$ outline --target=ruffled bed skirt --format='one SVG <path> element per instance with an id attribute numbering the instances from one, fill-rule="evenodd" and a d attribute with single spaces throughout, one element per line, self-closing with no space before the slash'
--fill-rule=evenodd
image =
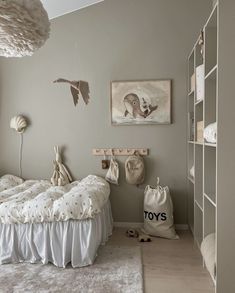
<path id="1" fill-rule="evenodd" d="M 67 263 L 71 263 L 72 267 L 81 267 L 93 264 L 96 257 L 99 246 L 107 241 L 109 236 L 112 234 L 113 223 L 110 203 L 108 200 L 101 213 L 97 215 L 94 219 L 80 220 L 71 220 L 63 222 L 16 224 L 0 224 L 0 264 L 24 262 L 36 263 L 40 262 L 44 264 L 51 263 L 59 267 L 66 267 Z"/>

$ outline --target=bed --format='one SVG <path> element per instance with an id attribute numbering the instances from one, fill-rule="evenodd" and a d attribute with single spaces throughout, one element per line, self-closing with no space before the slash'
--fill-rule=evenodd
<path id="1" fill-rule="evenodd" d="M 59 267 L 66 267 L 67 264 L 71 263 L 72 267 L 81 267 L 93 264 L 96 257 L 99 246 L 107 241 L 112 232 L 113 224 L 112 215 L 109 198 L 110 190 L 109 184 L 102 178 L 92 175 L 90 175 L 80 181 L 76 181 L 65 186 L 52 186 L 48 180 L 24 180 L 12 175 L 6 175 L 0 178 L 0 264 L 24 262 L 36 263 L 41 262 L 44 264 L 51 263 Z"/>

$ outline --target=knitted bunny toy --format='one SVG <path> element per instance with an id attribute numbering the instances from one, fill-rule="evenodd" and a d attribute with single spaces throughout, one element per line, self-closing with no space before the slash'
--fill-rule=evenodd
<path id="1" fill-rule="evenodd" d="M 54 150 L 56 155 L 56 159 L 53 161 L 54 165 L 54 170 L 53 174 L 51 178 L 51 183 L 55 186 L 62 186 L 72 182 L 72 178 L 69 172 L 65 166 L 62 162 L 61 156 L 60 154 L 59 147 L 55 145 Z"/>

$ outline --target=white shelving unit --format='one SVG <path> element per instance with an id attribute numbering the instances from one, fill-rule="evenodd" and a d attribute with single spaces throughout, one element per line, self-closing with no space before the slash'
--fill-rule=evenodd
<path id="1" fill-rule="evenodd" d="M 199 247 L 203 239 L 210 233 L 216 233 L 217 195 L 217 145 L 206 142 L 197 140 L 197 122 L 203 121 L 203 128 L 214 122 L 217 122 L 218 86 L 218 4 L 216 4 L 210 16 L 203 29 L 204 43 L 204 51 L 201 55 L 201 47 L 199 43 L 200 37 L 196 42 L 188 58 L 188 94 L 187 98 L 188 118 L 187 158 L 188 164 L 188 213 L 189 225 L 194 236 L 195 241 Z M 191 89 L 191 76 L 196 73 L 196 68 L 203 64 L 204 66 L 204 83 L 205 95 L 204 99 L 197 99 L 197 83 L 195 89 Z M 194 165 L 194 179 L 190 174 L 190 170 Z M 216 280 L 213 278 L 215 285 L 216 287 Z"/>

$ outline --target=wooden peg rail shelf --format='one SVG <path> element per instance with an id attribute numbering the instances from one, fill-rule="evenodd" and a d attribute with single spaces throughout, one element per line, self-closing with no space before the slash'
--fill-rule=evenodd
<path id="1" fill-rule="evenodd" d="M 149 152 L 149 150 L 145 148 L 135 148 L 137 149 L 129 148 L 113 148 L 112 150 L 114 155 L 117 156 L 127 156 L 132 155 L 136 152 L 137 152 L 142 156 L 147 156 Z M 94 149 L 92 150 L 92 154 L 96 156 L 111 156 L 111 149 L 105 149 L 101 148 L 103 149 Z"/>

